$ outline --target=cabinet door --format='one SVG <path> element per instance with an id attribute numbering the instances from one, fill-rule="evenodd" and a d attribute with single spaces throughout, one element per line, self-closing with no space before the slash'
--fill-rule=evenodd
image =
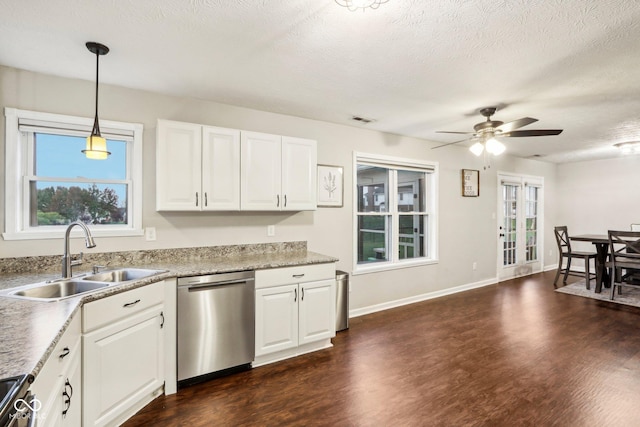
<path id="1" fill-rule="evenodd" d="M 256 315 L 255 319 L 256 343 L 255 355 L 259 356 L 298 346 L 298 285 L 286 285 L 270 288 L 256 289 Z"/>
<path id="2" fill-rule="evenodd" d="M 201 182 L 201 151 L 202 129 L 201 125 L 161 120 L 158 119 L 156 149 L 156 198 L 157 210 L 200 210 L 202 205 Z"/>
<path id="3" fill-rule="evenodd" d="M 202 210 L 240 210 L 240 130 L 211 127 L 203 127 L 202 154 Z"/>
<path id="4" fill-rule="evenodd" d="M 280 210 L 283 203 L 281 195 L 281 136 L 252 132 L 241 132 L 241 210 Z"/>
<path id="5" fill-rule="evenodd" d="M 70 362 L 68 374 L 63 379 L 61 394 L 62 401 L 61 406 L 62 425 L 70 427 L 82 426 L 82 412 L 81 408 L 82 402 L 82 396 L 81 357 L 80 348 L 78 348 Z"/>
<path id="6" fill-rule="evenodd" d="M 83 426 L 102 426 L 117 423 L 122 416 L 145 399 L 150 399 L 151 394 L 163 385 L 163 351 L 162 306 L 156 306 L 84 335 L 83 340 Z"/>
<path id="7" fill-rule="evenodd" d="M 335 280 L 323 280 L 325 281 L 312 282 L 300 284 L 299 321 L 299 345 L 333 337 L 335 336 Z"/>
<path id="8" fill-rule="evenodd" d="M 282 180 L 283 210 L 315 210 L 317 205 L 317 150 L 316 141 L 307 139 L 288 137 L 282 137 Z"/>

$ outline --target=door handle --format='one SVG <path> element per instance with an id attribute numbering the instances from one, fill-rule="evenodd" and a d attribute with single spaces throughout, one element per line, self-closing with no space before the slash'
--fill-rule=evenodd
<path id="1" fill-rule="evenodd" d="M 505 236 L 504 233 L 500 233 L 499 236 L 500 237 L 504 237 Z"/>

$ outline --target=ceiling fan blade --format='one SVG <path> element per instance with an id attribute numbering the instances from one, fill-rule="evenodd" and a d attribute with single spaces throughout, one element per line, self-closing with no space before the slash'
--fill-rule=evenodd
<path id="1" fill-rule="evenodd" d="M 436 133 L 440 133 L 457 134 L 475 134 L 475 132 L 465 132 L 447 131 L 436 131 Z"/>
<path id="2" fill-rule="evenodd" d="M 506 133 L 516 129 L 520 128 L 538 121 L 538 119 L 527 117 L 525 117 L 520 119 L 503 124 L 497 127 L 496 129 L 502 132 Z"/>
<path id="3" fill-rule="evenodd" d="M 467 141 L 472 139 L 474 138 L 468 138 L 461 140 L 447 143 L 434 147 L 430 148 L 433 149 L 444 147 L 455 144 Z"/>
<path id="4" fill-rule="evenodd" d="M 564 130 L 560 129 L 549 129 L 547 130 L 523 130 L 510 132 L 505 134 L 501 134 L 500 136 L 505 137 L 519 137 L 542 136 L 546 136 L 559 135 Z"/>

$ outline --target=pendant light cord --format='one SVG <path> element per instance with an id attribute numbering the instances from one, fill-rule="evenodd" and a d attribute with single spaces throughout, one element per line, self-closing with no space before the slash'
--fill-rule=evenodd
<path id="1" fill-rule="evenodd" d="M 99 58 L 100 56 L 98 52 L 96 52 L 96 88 L 95 93 L 96 91 L 95 102 L 95 116 L 93 129 L 91 134 L 94 135 L 101 136 L 99 125 L 98 116 L 98 98 L 99 76 Z"/>

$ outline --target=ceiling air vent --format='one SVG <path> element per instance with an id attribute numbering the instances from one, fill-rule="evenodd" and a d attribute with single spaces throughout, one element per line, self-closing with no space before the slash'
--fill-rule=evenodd
<path id="1" fill-rule="evenodd" d="M 362 117 L 358 116 L 353 116 L 351 120 L 359 122 L 363 124 L 368 124 L 374 122 L 375 120 Z"/>

